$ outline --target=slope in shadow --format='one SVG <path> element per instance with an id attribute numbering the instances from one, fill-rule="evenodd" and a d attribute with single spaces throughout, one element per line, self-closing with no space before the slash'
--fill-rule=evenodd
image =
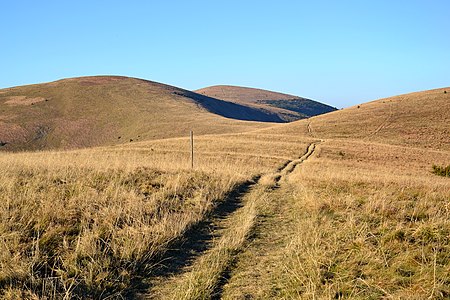
<path id="1" fill-rule="evenodd" d="M 286 121 L 281 118 L 276 114 L 267 110 L 246 106 L 223 100 L 216 99 L 193 92 L 179 90 L 181 91 L 175 91 L 174 94 L 185 97 L 191 99 L 210 112 L 224 117 L 239 120 L 249 121 L 270 122 L 276 122 L 281 123 Z"/>
<path id="2" fill-rule="evenodd" d="M 305 116 L 306 117 L 310 117 L 323 114 L 337 110 L 337 108 L 328 105 L 312 100 L 304 98 L 294 98 L 287 100 L 258 100 L 257 103 L 265 104 L 276 107 L 286 109 L 286 110 L 296 112 Z"/>

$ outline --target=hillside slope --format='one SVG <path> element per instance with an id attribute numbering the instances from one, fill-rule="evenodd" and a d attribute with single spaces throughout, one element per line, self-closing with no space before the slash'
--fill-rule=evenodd
<path id="1" fill-rule="evenodd" d="M 89 95 L 99 92 L 91 108 L 97 113 L 100 102 L 117 122 L 117 112 L 109 107 L 120 95 L 129 101 L 121 106 L 126 124 L 130 124 L 131 115 L 139 120 L 150 114 L 145 131 L 152 127 L 176 133 L 194 125 L 205 132 L 250 130 L 243 133 L 196 136 L 194 170 L 190 166 L 189 137 L 141 141 L 106 147 L 97 147 L 72 151 L 39 151 L 27 153 L 0 153 L 0 216 L 0 235 L 5 240 L 0 245 L 0 298 L 15 299 L 121 297 L 127 299 L 289 299 L 298 297 L 320 299 L 443 299 L 450 294 L 450 256 L 450 213 L 448 206 L 450 183 L 448 179 L 431 173 L 432 165 L 449 165 L 450 152 L 423 147 L 448 149 L 448 99 L 444 89 L 417 93 L 380 100 L 321 116 L 286 124 L 251 123 L 225 119 L 198 109 L 198 103 L 173 93 L 139 102 L 133 98 L 139 99 L 163 86 L 135 80 L 117 85 L 102 87 L 99 78 L 91 78 L 73 87 L 69 81 L 70 91 L 77 96 L 64 115 L 85 113 L 90 106 L 83 93 L 73 91 L 77 87 L 90 86 Z M 54 100 L 18 96 L 4 101 L 0 108 L 22 104 L 26 107 L 34 107 Z M 156 108 L 161 109 L 190 123 L 159 123 L 158 114 L 149 111 Z M 156 101 L 143 112 L 133 107 L 146 101 Z M 185 108 L 195 116 L 188 119 Z M 434 133 L 435 140 L 423 138 Z M 83 103 L 83 111 L 72 109 L 79 106 Z M 106 120 L 102 114 L 95 119 Z"/>
<path id="2" fill-rule="evenodd" d="M 302 134 L 323 138 L 346 138 L 408 146 L 450 150 L 450 87 L 418 92 L 391 97 L 377 100 L 316 117 L 280 126 L 269 130 L 269 132 L 275 131 L 279 133 Z"/>
<path id="3" fill-rule="evenodd" d="M 254 107 L 267 109 L 279 115 L 284 121 L 290 121 L 302 119 L 336 110 L 336 108 L 330 106 L 316 101 L 296 96 L 275 92 L 259 89 L 243 87 L 223 85 L 218 85 L 196 90 L 197 93 L 211 97 L 246 105 L 250 105 Z"/>
<path id="4" fill-rule="evenodd" d="M 274 113 L 212 98 L 167 85 L 139 79 L 111 76 L 96 76 L 66 79 L 48 83 L 16 87 L 0 90 L 0 149 L 7 150 L 68 149 L 121 143 L 147 139 L 155 139 L 188 135 L 189 130 L 194 130 L 198 134 L 209 134 L 229 132 L 240 132 L 267 126 L 270 124 L 243 121 L 281 122 L 282 120 Z"/>

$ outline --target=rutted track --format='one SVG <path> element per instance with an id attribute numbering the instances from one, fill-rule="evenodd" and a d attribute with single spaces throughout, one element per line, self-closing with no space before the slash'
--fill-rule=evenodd
<path id="1" fill-rule="evenodd" d="M 204 298 L 221 299 L 223 287 L 227 284 L 234 266 L 239 258 L 239 251 L 247 241 L 255 225 L 257 216 L 257 208 L 265 194 L 270 193 L 270 189 L 260 184 L 259 178 L 255 178 L 252 182 L 248 182 L 232 192 L 227 198 L 210 216 L 207 220 L 201 222 L 185 234 L 184 240 L 177 243 L 169 250 L 161 261 L 160 271 L 153 280 L 150 280 L 148 294 L 144 296 L 151 299 L 180 298 L 187 299 Z M 316 143 L 311 143 L 304 154 L 299 158 L 288 162 L 278 169 L 275 175 L 275 185 L 278 185 L 280 180 L 294 171 L 296 167 L 312 155 L 316 147 Z M 181 294 L 173 290 L 179 289 L 183 292 L 181 287 L 185 287 L 191 291 Z M 213 276 L 207 275 L 211 265 L 216 267 Z M 206 280 L 198 279 L 203 275 Z M 207 284 L 203 281 L 212 281 Z"/>
<path id="2" fill-rule="evenodd" d="M 393 111 L 392 107 L 392 103 L 390 103 L 389 108 L 389 114 L 386 118 L 376 129 L 376 130 L 369 134 L 369 137 L 377 134 L 383 129 L 388 126 L 391 121 L 394 114 Z"/>
<path id="3" fill-rule="evenodd" d="M 304 155 L 297 159 L 292 161 L 285 166 L 280 172 L 281 177 L 282 176 L 285 176 L 293 172 L 296 166 L 300 164 L 307 159 L 312 155 L 315 149 L 316 145 L 316 143 L 312 143 L 310 144 L 309 144 L 307 149 Z"/>
<path id="4" fill-rule="evenodd" d="M 313 131 L 312 128 L 311 123 L 310 121 L 307 125 L 307 130 L 308 134 L 313 135 Z"/>
<path id="5" fill-rule="evenodd" d="M 220 288 L 221 293 L 212 299 L 253 299 L 254 296 L 259 299 L 257 295 L 243 291 L 238 296 L 233 292 L 237 289 L 246 288 L 245 284 L 251 282 L 256 285 L 260 284 L 261 273 L 255 272 L 254 267 L 268 262 L 268 259 L 266 246 L 273 247 L 280 247 L 280 243 L 284 243 L 283 238 L 288 235 L 279 234 L 281 232 L 289 232 L 289 224 L 284 215 L 283 211 L 292 209 L 290 202 L 282 200 L 280 196 L 290 192 L 291 184 L 289 180 L 289 175 L 301 164 L 313 155 L 319 140 L 308 145 L 307 149 L 303 155 L 297 159 L 291 161 L 284 165 L 273 178 L 275 179 L 275 188 L 267 190 L 268 200 L 260 206 L 258 218 L 252 231 L 252 239 L 248 241 L 247 246 L 234 259 L 233 269 L 229 273 L 226 279 L 222 281 Z M 263 272 L 271 272 L 270 267 L 273 263 L 269 263 Z M 243 285 L 236 285 L 236 282 L 240 283 L 245 282 Z M 250 281 L 243 281 L 244 278 Z M 281 255 L 278 259 L 282 259 Z"/>
<path id="6" fill-rule="evenodd" d="M 172 276 L 179 274 L 192 263 L 194 259 L 211 247 L 211 241 L 219 236 L 217 232 L 223 228 L 220 221 L 225 219 L 237 210 L 242 207 L 241 197 L 247 193 L 250 188 L 256 184 L 260 177 L 258 176 L 237 186 L 227 195 L 223 201 L 219 203 L 211 213 L 207 215 L 205 219 L 193 226 L 184 233 L 182 237 L 172 243 L 164 254 L 157 259 L 150 279 L 141 278 L 134 284 L 135 290 L 129 292 L 126 297 L 131 299 L 138 298 L 147 298 L 149 295 L 144 294 L 155 285 L 163 281 Z"/>
<path id="7" fill-rule="evenodd" d="M 279 186 L 279 181 L 287 176 L 294 171 L 297 166 L 302 163 L 306 160 L 313 154 L 316 147 L 316 143 L 314 142 L 309 144 L 305 153 L 299 158 L 288 162 L 280 169 L 278 173 L 275 177 L 275 184 Z M 213 296 L 212 294 L 212 299 L 221 299 L 223 288 L 230 278 L 233 267 L 237 262 L 239 258 L 238 257 L 234 257 L 231 263 L 227 268 L 221 275 L 221 280 L 219 280 L 218 284 L 215 289 Z"/>

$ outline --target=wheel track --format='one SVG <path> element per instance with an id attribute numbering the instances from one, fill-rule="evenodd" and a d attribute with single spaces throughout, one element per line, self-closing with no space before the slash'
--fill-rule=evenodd
<path id="1" fill-rule="evenodd" d="M 377 134 L 384 128 L 389 124 L 393 116 L 393 111 L 392 106 L 393 106 L 391 102 L 389 105 L 389 114 L 385 120 L 376 128 L 376 130 L 369 134 L 369 137 Z"/>
<path id="2" fill-rule="evenodd" d="M 160 260 L 157 271 L 151 276 L 157 278 L 157 281 L 151 281 L 145 285 L 146 289 L 151 291 L 151 287 L 172 277 L 177 276 L 189 271 L 190 268 L 199 257 L 203 255 L 214 246 L 212 242 L 214 239 L 218 239 L 226 228 L 227 220 L 244 207 L 243 198 L 250 193 L 259 183 L 260 175 L 252 180 L 244 183 L 231 191 L 223 202 L 204 220 L 195 225 L 184 234 L 183 237 L 173 244 Z M 296 159 L 288 161 L 279 168 L 275 176 L 275 184 L 278 185 L 281 179 L 284 178 L 294 171 L 296 167 L 310 157 L 314 152 L 317 142 L 313 142 L 308 145 L 306 150 L 303 155 Z M 234 266 L 238 260 L 238 256 L 234 255 L 228 262 L 225 269 L 222 270 L 215 288 L 211 295 L 211 299 L 221 299 L 223 288 L 229 280 Z M 139 298 L 154 299 L 150 294 L 145 295 L 143 293 L 130 296 L 139 296 Z"/>
<path id="3" fill-rule="evenodd" d="M 309 144 L 305 153 L 299 158 L 288 163 L 280 172 L 281 177 L 286 176 L 291 173 L 295 170 L 296 166 L 300 164 L 310 157 L 314 152 L 316 145 L 317 141 Z"/>
<path id="4" fill-rule="evenodd" d="M 298 165 L 302 163 L 306 160 L 314 153 L 316 146 L 321 141 L 316 141 L 318 142 L 313 142 L 308 145 L 306 150 L 304 154 L 297 159 L 286 162 L 282 167 L 278 169 L 278 173 L 275 176 L 275 182 L 277 186 L 281 180 L 293 172 Z M 227 267 L 223 272 L 217 286 L 212 295 L 211 300 L 219 300 L 222 298 L 223 288 L 228 282 L 231 278 L 231 273 L 234 267 L 237 263 L 239 259 L 235 256 Z"/>
<path id="5" fill-rule="evenodd" d="M 307 131 L 309 135 L 313 135 L 313 131 L 312 128 L 311 123 L 310 121 L 307 125 Z"/>
<path id="6" fill-rule="evenodd" d="M 220 221 L 225 219 L 230 215 L 242 207 L 241 197 L 247 193 L 250 188 L 256 184 L 261 176 L 258 176 L 237 186 L 227 194 L 224 200 L 217 205 L 205 218 L 187 230 L 184 234 L 169 245 L 168 250 L 163 254 L 157 258 L 155 260 L 151 274 L 142 275 L 133 282 L 132 287 L 125 295 L 125 299 L 148 299 L 147 291 L 160 281 L 181 273 L 187 267 L 199 256 L 209 249 L 212 239 L 217 238 L 217 233 L 221 228 Z"/>

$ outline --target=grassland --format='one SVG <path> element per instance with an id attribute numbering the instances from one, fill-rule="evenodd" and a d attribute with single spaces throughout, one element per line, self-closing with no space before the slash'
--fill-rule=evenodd
<path id="1" fill-rule="evenodd" d="M 445 299 L 449 297 L 450 245 L 449 235 L 450 226 L 449 215 L 450 183 L 445 179 L 432 174 L 429 161 L 449 161 L 449 152 L 430 151 L 362 142 L 335 141 L 320 143 L 315 154 L 292 173 L 276 191 L 268 194 L 268 198 L 260 208 L 261 213 L 260 224 L 254 239 L 241 255 L 222 296 L 226 299 L 298 299 Z M 394 159 L 386 159 L 394 155 Z"/>
<path id="2" fill-rule="evenodd" d="M 0 292 L 4 299 L 136 298 L 151 299 L 445 299 L 450 296 L 450 212 L 449 208 L 450 186 L 449 178 L 433 174 L 433 165 L 448 166 L 450 159 L 448 140 L 449 110 L 443 110 L 449 103 L 445 93 L 436 90 L 387 99 L 285 125 L 250 127 L 239 133 L 204 134 L 196 136 L 194 170 L 190 170 L 188 138 L 151 139 L 113 146 L 67 151 L 0 153 L 0 199 Z"/>
<path id="3" fill-rule="evenodd" d="M 66 79 L 53 82 L 4 89 L 0 91 L 0 150 L 15 151 L 30 150 L 73 149 L 98 146 L 123 144 L 139 141 L 183 136 L 192 129 L 198 134 L 214 134 L 243 132 L 253 129 L 267 127 L 271 125 L 268 121 L 282 121 L 272 113 L 241 105 L 211 98 L 178 88 L 154 82 L 132 78 L 112 76 L 96 76 Z M 237 120 L 253 120 L 266 122 L 247 122 Z"/>
<path id="4" fill-rule="evenodd" d="M 151 276 L 158 267 L 163 256 L 171 244 L 207 215 L 226 198 L 226 194 L 245 182 L 280 165 L 303 146 L 298 139 L 280 138 L 279 148 L 274 146 L 273 136 L 261 137 L 248 134 L 196 138 L 195 170 L 190 170 L 188 139 L 175 139 L 136 143 L 132 145 L 60 152 L 1 153 L 0 160 L 3 171 L 0 178 L 2 203 L 1 242 L 1 261 L 0 284 L 4 298 L 82 298 L 87 297 L 99 298 L 128 296 L 136 286 L 136 278 Z M 281 150 L 275 154 L 273 149 Z"/>
<path id="5" fill-rule="evenodd" d="M 6 289 L 6 296 L 11 295 L 21 298 L 27 294 L 16 294 L 16 288 L 45 297 L 51 297 L 55 294 L 69 298 L 77 296 L 81 298 L 88 297 L 101 298 L 121 293 L 129 287 L 134 276 L 142 272 L 151 272 L 151 266 L 171 241 L 181 235 L 190 226 L 198 221 L 235 185 L 239 184 L 239 173 L 234 173 L 229 176 L 199 171 L 170 171 L 157 169 L 135 161 L 140 166 L 133 169 L 132 164 L 121 167 L 103 167 L 97 163 L 94 155 L 90 160 L 84 160 L 83 166 L 58 164 L 58 159 L 47 159 L 35 156 L 15 161 L 12 157 L 7 157 L 6 167 L 2 173 L 2 192 L 1 254 L 2 270 L 0 276 L 1 286 Z"/>
<path id="6" fill-rule="evenodd" d="M 294 123 L 281 126 L 277 131 L 279 133 L 307 135 L 320 138 L 331 138 L 360 140 L 431 149 L 450 150 L 449 138 L 450 134 L 449 127 L 450 118 L 449 114 L 450 108 L 450 93 L 446 93 L 450 88 L 444 88 L 413 93 L 373 101 Z"/>

